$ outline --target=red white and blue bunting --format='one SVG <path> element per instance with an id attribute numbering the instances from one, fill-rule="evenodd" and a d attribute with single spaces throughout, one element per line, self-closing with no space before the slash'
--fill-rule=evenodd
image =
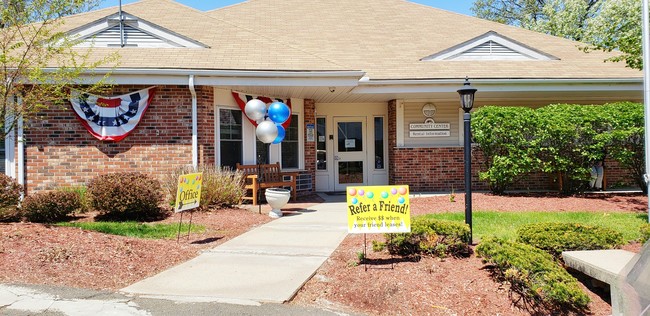
<path id="1" fill-rule="evenodd" d="M 242 112 L 253 125 L 253 126 L 257 127 L 258 123 L 254 120 L 247 117 L 245 113 L 245 107 L 247 102 L 253 99 L 258 99 L 262 101 L 268 105 L 269 104 L 275 101 L 278 101 L 284 103 L 288 106 L 291 112 L 291 99 L 285 99 L 273 98 L 262 96 L 254 95 L 250 95 L 234 91 L 231 92 L 235 100 Z M 285 128 L 288 128 L 290 124 L 291 120 L 291 116 L 289 116 L 289 119 L 281 125 Z"/>
<path id="2" fill-rule="evenodd" d="M 71 91 L 70 101 L 75 112 L 80 121 L 93 136 L 100 140 L 107 141 L 120 141 L 135 129 L 146 111 L 154 95 L 155 87 L 151 87 L 136 92 L 124 95 L 111 97 L 104 97 L 93 95 L 76 90 Z"/>

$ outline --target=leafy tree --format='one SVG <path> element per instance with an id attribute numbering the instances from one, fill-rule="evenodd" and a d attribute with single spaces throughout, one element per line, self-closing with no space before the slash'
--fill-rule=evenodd
<path id="1" fill-rule="evenodd" d="M 539 162 L 535 154 L 536 119 L 534 110 L 526 107 L 508 107 L 486 106 L 478 109 L 473 115 L 472 123 L 473 141 L 479 145 L 483 155 L 483 171 L 479 172 L 479 179 L 487 180 L 491 191 L 497 194 L 501 194 L 524 175 L 532 170 Z"/>
<path id="2" fill-rule="evenodd" d="M 100 60 L 91 61 L 89 57 L 90 50 L 79 50 L 74 48 L 77 41 L 61 31 L 64 16 L 86 11 L 98 4 L 98 0 L 3 0 L 0 10 L 0 83 L 0 140 L 15 128 L 20 117 L 27 119 L 34 118 L 38 112 L 53 104 L 60 104 L 68 97 L 67 86 L 85 84 L 80 75 L 117 58 L 110 56 Z M 101 82 L 87 85 L 84 89 L 90 91 L 96 91 L 104 86 Z"/>
<path id="3" fill-rule="evenodd" d="M 611 118 L 612 122 L 612 130 L 599 134 L 600 141 L 606 145 L 607 156 L 616 160 L 633 175 L 637 185 L 646 193 L 648 188 L 643 178 L 645 173 L 644 128 L 644 116 L 643 105 L 639 103 L 625 102 L 609 104 L 603 106 L 603 117 Z"/>
<path id="4" fill-rule="evenodd" d="M 591 20 L 586 32 L 586 39 L 591 45 L 584 48 L 585 51 L 596 49 L 606 51 L 618 50 L 622 53 L 608 60 L 617 62 L 625 61 L 628 67 L 641 70 L 643 68 L 642 47 L 642 2 L 639 0 L 618 0 L 605 2 L 602 7 L 600 14 Z"/>
<path id="5" fill-rule="evenodd" d="M 597 106 L 580 106 L 565 104 L 557 104 L 544 107 L 536 110 L 538 114 L 538 137 L 540 165 L 540 170 L 544 172 L 557 175 L 561 190 L 567 194 L 580 189 L 579 184 L 588 178 L 590 168 L 594 162 L 605 158 L 605 144 L 598 140 L 599 133 L 604 130 L 611 130 L 611 123 L 602 116 Z"/>
<path id="6" fill-rule="evenodd" d="M 538 109 L 490 106 L 482 107 L 477 110 L 472 121 L 473 141 L 477 143 L 482 155 L 483 168 L 479 175 L 482 180 L 487 180 L 493 193 L 502 193 L 510 185 L 530 173 L 543 172 L 557 177 L 560 190 L 566 193 L 580 191 L 590 177 L 590 169 L 597 160 L 616 160 L 634 176 L 634 180 L 643 190 L 647 190 L 643 177 L 645 171 L 644 148 L 644 124 L 643 105 L 639 103 L 619 102 L 602 105 L 589 105 L 559 104 L 546 106 Z"/>
<path id="7" fill-rule="evenodd" d="M 586 43 L 581 49 L 585 51 L 596 50 L 610 51 L 617 50 L 622 53 L 607 60 L 614 61 L 625 61 L 627 66 L 636 69 L 642 69 L 641 38 L 641 0 L 635 0 L 475 0 L 472 10 L 477 17 L 524 28 Z"/>

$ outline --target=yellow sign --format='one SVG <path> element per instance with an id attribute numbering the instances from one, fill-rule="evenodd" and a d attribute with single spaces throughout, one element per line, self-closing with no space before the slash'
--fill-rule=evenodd
<path id="1" fill-rule="evenodd" d="M 408 185 L 397 185 L 395 186 L 369 186 L 347 187 L 347 197 L 348 233 L 403 233 L 411 231 L 410 216 L 409 191 Z"/>
<path id="2" fill-rule="evenodd" d="M 178 185 L 175 208 L 175 212 L 180 212 L 198 207 L 200 202 L 202 182 L 202 173 L 194 173 L 192 174 L 187 174 L 179 176 Z"/>

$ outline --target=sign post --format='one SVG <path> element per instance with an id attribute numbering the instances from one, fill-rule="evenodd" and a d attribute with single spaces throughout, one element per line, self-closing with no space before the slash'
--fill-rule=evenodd
<path id="1" fill-rule="evenodd" d="M 365 233 L 406 233 L 411 232 L 410 205 L 409 200 L 409 189 L 408 185 L 396 185 L 394 186 L 369 186 L 347 187 L 346 193 L 347 199 L 348 233 L 356 234 L 360 233 L 364 233 L 364 260 L 366 255 L 366 244 Z"/>
<path id="2" fill-rule="evenodd" d="M 193 173 L 179 176 L 177 192 L 174 209 L 176 213 L 181 213 L 177 238 L 177 242 L 179 241 L 182 222 L 183 212 L 189 210 L 199 207 L 200 203 L 202 184 L 202 179 L 203 177 L 202 173 Z M 188 239 L 191 231 L 192 217 L 192 213 L 190 213 L 190 221 L 188 231 Z"/>

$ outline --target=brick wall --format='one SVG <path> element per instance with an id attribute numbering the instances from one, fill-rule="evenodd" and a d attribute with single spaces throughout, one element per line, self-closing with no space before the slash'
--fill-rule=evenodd
<path id="1" fill-rule="evenodd" d="M 105 142 L 97 140 L 82 126 L 69 106 L 45 111 L 40 115 L 41 119 L 27 122 L 25 132 L 25 164 L 26 186 L 28 192 L 66 186 L 83 185 L 97 175 L 113 172 L 126 171 L 138 171 L 161 176 L 178 167 L 192 163 L 192 147 L 191 95 L 187 86 L 158 86 L 153 100 L 139 125 L 130 135 L 120 142 Z M 196 89 L 199 96 L 199 132 L 200 158 L 202 162 L 214 162 L 214 116 L 212 104 L 213 94 L 211 87 L 200 87 Z M 120 86 L 115 88 L 111 95 L 123 94 L 146 88 L 145 86 Z"/>
<path id="2" fill-rule="evenodd" d="M 306 192 L 311 193 L 315 191 L 315 183 L 316 161 L 316 142 L 312 141 L 308 143 L 306 134 L 307 128 L 307 124 L 311 124 L 315 127 L 316 122 L 315 113 L 315 101 L 310 99 L 304 99 L 304 124 L 305 128 L 304 135 L 305 144 L 304 142 L 305 168 L 305 172 L 301 174 L 301 177 L 310 177 L 311 188 Z"/>
<path id="3" fill-rule="evenodd" d="M 455 191 L 464 191 L 464 152 L 463 147 L 415 148 L 392 148 L 390 176 L 389 180 L 390 184 L 409 184 L 411 191 L 416 192 L 451 191 L 453 187 Z M 555 175 L 540 173 L 525 175 L 511 188 L 517 190 L 559 190 L 558 183 Z M 607 188 L 623 187 L 637 187 L 628 170 L 622 168 L 614 161 L 607 161 L 605 170 Z M 487 182 L 478 180 L 478 173 L 481 169 L 481 152 L 474 147 L 472 155 L 472 188 L 476 190 L 488 190 Z M 395 165 L 394 161 L 400 162 Z"/>
<path id="4" fill-rule="evenodd" d="M 215 127 L 214 92 L 214 88 L 210 86 L 202 86 L 196 87 L 198 112 L 197 120 L 198 122 L 198 142 L 199 164 L 214 165 L 216 161 L 215 138 Z"/>

